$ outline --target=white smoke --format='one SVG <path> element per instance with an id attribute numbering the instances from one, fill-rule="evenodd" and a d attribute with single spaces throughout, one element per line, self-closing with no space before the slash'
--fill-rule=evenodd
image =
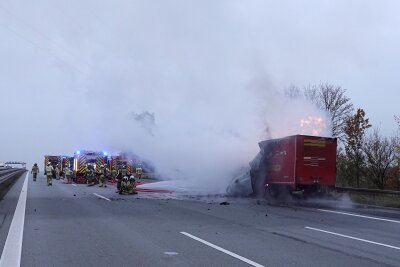
<path id="1" fill-rule="evenodd" d="M 238 170 L 243 167 L 258 153 L 258 142 L 266 138 L 275 138 L 295 134 L 314 134 L 313 128 L 302 128 L 301 119 L 316 116 L 322 117 L 327 121 L 326 114 L 303 100 L 296 100 L 286 99 L 284 95 L 267 84 L 259 84 L 262 95 L 248 87 L 251 81 L 234 86 L 229 86 L 229 82 L 220 81 L 221 87 L 210 90 L 204 90 L 203 100 L 197 98 L 198 90 L 192 88 L 203 84 L 206 89 L 209 81 L 205 80 L 199 80 L 188 86 L 186 91 L 169 89 L 168 95 L 156 97 L 163 94 L 162 90 L 156 90 L 144 95 L 140 92 L 146 105 L 144 111 L 136 107 L 135 103 L 142 105 L 141 98 L 132 101 L 132 105 L 127 104 L 119 108 L 118 113 L 107 110 L 101 113 L 105 120 L 112 123 L 101 126 L 97 135 L 102 137 L 102 143 L 115 150 L 132 151 L 142 157 L 151 161 L 164 179 L 177 179 L 182 181 L 162 185 L 168 189 L 183 190 L 198 193 L 220 193 L 225 192 L 226 188 Z M 166 79 L 161 83 L 172 89 L 180 84 L 169 84 L 170 80 Z M 124 97 L 135 99 L 136 92 L 125 92 Z M 168 97 L 172 98 L 159 107 L 159 101 Z M 328 128 L 321 135 L 330 136 Z"/>
<path id="2" fill-rule="evenodd" d="M 81 6 L 77 3 L 61 7 L 49 4 L 45 7 L 35 6 L 41 19 L 35 18 L 36 23 L 30 24 L 28 19 L 32 17 L 29 7 L 20 11 L 11 7 L 8 20 L 15 23 L 9 33 L 14 39 L 25 44 L 22 48 L 14 48 L 11 53 L 22 61 L 14 60 L 11 66 L 3 67 L 4 73 L 21 72 L 16 75 L 4 75 L 14 78 L 2 81 L 16 91 L 25 93 L 26 99 L 20 99 L 18 104 L 28 108 L 25 112 L 33 142 L 14 135 L 22 149 L 32 149 L 27 161 L 40 162 L 44 154 L 72 154 L 75 149 L 107 150 L 111 152 L 130 151 L 152 162 L 163 178 L 186 180 L 186 186 L 204 192 L 214 193 L 223 192 L 237 170 L 246 165 L 258 152 L 258 142 L 264 139 L 301 133 L 312 134 L 312 129 L 301 129 L 300 120 L 312 116 L 326 118 L 326 114 L 303 100 L 286 99 L 282 91 L 283 84 L 269 71 L 274 68 L 269 62 L 266 49 L 262 46 L 266 39 L 254 31 L 252 24 L 243 24 L 236 5 L 212 3 L 212 10 L 209 2 L 186 3 L 152 2 L 145 1 L 140 4 L 112 3 L 94 8 L 88 4 Z M 330 136 L 328 128 L 321 135 Z M 18 81 L 17 77 L 23 77 L 23 81 Z"/>

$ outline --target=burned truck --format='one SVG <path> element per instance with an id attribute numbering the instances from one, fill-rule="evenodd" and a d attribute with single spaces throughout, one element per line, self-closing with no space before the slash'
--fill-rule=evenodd
<path id="1" fill-rule="evenodd" d="M 251 186 L 255 195 L 263 195 L 267 193 L 276 196 L 284 192 L 295 193 L 301 193 L 307 195 L 318 193 L 324 193 L 334 189 L 336 181 L 336 164 L 337 142 L 337 138 L 332 138 L 301 135 L 295 135 L 277 139 L 266 140 L 259 143 L 260 151 L 253 161 L 250 162 L 250 170 Z"/>

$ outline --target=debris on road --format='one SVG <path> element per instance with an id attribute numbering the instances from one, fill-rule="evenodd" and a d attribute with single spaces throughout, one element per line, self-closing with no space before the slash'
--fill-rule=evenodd
<path id="1" fill-rule="evenodd" d="M 164 252 L 165 255 L 173 256 L 178 255 L 180 254 L 176 252 Z"/>
<path id="2" fill-rule="evenodd" d="M 222 202 L 221 201 L 220 205 L 230 205 L 230 203 L 226 201 Z"/>

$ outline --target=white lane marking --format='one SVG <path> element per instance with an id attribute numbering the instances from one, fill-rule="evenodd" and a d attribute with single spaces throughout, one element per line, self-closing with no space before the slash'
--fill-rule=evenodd
<path id="1" fill-rule="evenodd" d="M 317 209 L 320 211 L 332 213 L 334 213 L 338 214 L 351 216 L 364 218 L 383 221 L 389 222 L 398 223 L 400 224 L 400 221 L 389 219 L 387 219 L 376 217 L 362 215 L 351 213 L 335 211 L 322 209 Z"/>
<path id="2" fill-rule="evenodd" d="M 29 172 L 26 175 L 20 195 L 17 204 L 14 214 L 7 237 L 5 245 L 1 256 L 0 263 L 0 267 L 7 267 L 12 266 L 19 267 L 21 260 L 21 255 L 23 238 L 23 234 L 25 217 L 25 213 L 27 194 L 27 188 Z"/>
<path id="3" fill-rule="evenodd" d="M 180 253 L 174 252 L 164 252 L 165 255 L 169 255 L 172 256 L 177 255 Z"/>
<path id="4" fill-rule="evenodd" d="M 337 233 L 324 230 L 310 227 L 306 227 L 304 228 L 308 229 L 325 233 L 338 236 L 347 238 L 351 239 L 368 243 L 382 246 L 398 250 L 400 250 L 400 247 L 398 247 L 381 243 L 368 240 L 354 237 Z"/>
<path id="5" fill-rule="evenodd" d="M 258 267 L 264 267 L 264 266 L 248 259 L 241 256 L 225 249 L 213 244 L 209 242 L 192 235 L 186 232 L 180 232 L 180 233 L 189 237 L 204 244 L 222 252 L 240 260 L 250 265 Z"/>
<path id="6" fill-rule="evenodd" d="M 108 201 L 112 201 L 111 200 L 107 198 L 96 193 L 92 193 L 98 197 Z"/>
<path id="7" fill-rule="evenodd" d="M 77 185 L 75 184 L 71 184 L 72 186 L 77 187 Z"/>

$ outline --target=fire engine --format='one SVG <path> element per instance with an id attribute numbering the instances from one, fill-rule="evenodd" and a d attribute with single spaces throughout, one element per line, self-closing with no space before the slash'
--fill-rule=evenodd
<path id="1" fill-rule="evenodd" d="M 53 167 L 54 169 L 56 166 L 60 166 L 61 160 L 62 162 L 62 158 L 61 156 L 49 155 L 45 155 L 44 158 L 44 170 L 45 170 L 48 163 L 50 162 L 50 163 Z"/>
<path id="2" fill-rule="evenodd" d="M 121 166 L 126 166 L 128 173 L 133 173 L 134 171 L 134 160 L 130 158 L 126 155 L 127 154 L 122 153 L 119 155 L 115 156 L 111 156 L 110 167 L 110 169 L 114 169 L 117 171 L 123 167 Z"/>
<path id="3" fill-rule="evenodd" d="M 73 169 L 76 173 L 76 183 L 85 183 L 86 179 L 86 173 L 90 165 L 97 172 L 99 172 L 101 165 L 108 165 L 108 159 L 107 152 L 103 151 L 104 152 L 96 151 L 82 150 L 78 150 L 74 152 L 73 163 Z"/>

